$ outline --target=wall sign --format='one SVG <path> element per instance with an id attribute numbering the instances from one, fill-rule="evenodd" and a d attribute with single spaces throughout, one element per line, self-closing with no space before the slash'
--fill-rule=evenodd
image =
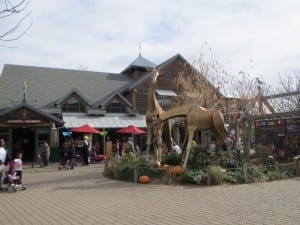
<path id="1" fill-rule="evenodd" d="M 7 120 L 6 123 L 13 124 L 38 124 L 42 122 L 41 120 L 21 119 L 17 119 L 13 120 Z"/>

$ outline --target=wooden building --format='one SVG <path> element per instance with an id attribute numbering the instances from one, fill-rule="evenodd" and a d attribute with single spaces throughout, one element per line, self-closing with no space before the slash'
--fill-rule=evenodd
<path id="1" fill-rule="evenodd" d="M 134 125 L 141 128 L 146 128 L 145 117 L 151 72 L 154 67 L 160 71 L 157 88 L 157 97 L 164 110 L 182 103 L 181 96 L 186 96 L 185 90 L 180 85 L 182 81 L 192 80 L 191 90 L 195 93 L 207 93 L 215 95 L 217 90 L 199 74 L 185 58 L 178 54 L 157 65 L 146 59 L 140 55 L 120 73 L 109 73 L 41 67 L 16 65 L 4 65 L 0 80 L 0 92 L 1 96 L 0 107 L 0 138 L 4 138 L 7 144 L 8 152 L 13 157 L 21 147 L 24 154 L 24 159 L 29 160 L 36 154 L 40 142 L 48 140 L 52 147 L 58 147 L 63 131 L 86 124 L 98 129 L 112 131 L 130 125 Z M 205 82 L 207 90 L 203 90 L 203 82 Z M 199 95 L 198 99 L 207 99 Z"/>

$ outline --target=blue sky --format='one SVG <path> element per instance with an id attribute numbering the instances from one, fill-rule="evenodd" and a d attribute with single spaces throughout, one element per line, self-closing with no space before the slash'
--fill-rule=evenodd
<path id="1" fill-rule="evenodd" d="M 180 52 L 188 60 L 197 58 L 201 51 L 217 60 L 227 72 L 236 76 L 240 70 L 249 72 L 253 77 L 258 77 L 268 83 L 276 83 L 279 74 L 283 76 L 300 70 L 300 1 L 296 0 L 217 0 L 188 0 L 166 1 L 156 0 L 149 1 L 139 0 L 62 0 L 31 0 L 27 10 L 30 14 L 23 26 L 32 23 L 31 29 L 20 39 L 11 43 L 3 43 L 16 48 L 6 48 L 0 47 L 0 68 L 1 72 L 4 64 L 11 64 L 76 69 L 84 68 L 91 71 L 120 72 L 138 56 L 140 44 L 142 56 L 158 64 Z M 0 19 L 0 34 L 6 31 L 18 18 Z"/>

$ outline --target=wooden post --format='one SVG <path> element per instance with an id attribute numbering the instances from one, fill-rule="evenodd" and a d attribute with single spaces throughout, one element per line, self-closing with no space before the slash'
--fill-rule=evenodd
<path id="1" fill-rule="evenodd" d="M 280 172 L 279 169 L 279 162 L 276 161 L 275 164 L 275 170 L 278 174 Z"/>
<path id="2" fill-rule="evenodd" d="M 170 186 L 171 182 L 171 178 L 172 180 L 171 175 L 171 168 L 172 167 L 168 166 L 167 171 L 167 181 Z"/>
<path id="3" fill-rule="evenodd" d="M 243 163 L 243 171 L 244 175 L 245 183 L 248 183 L 248 177 L 247 168 L 247 164 L 245 163 Z"/>
<path id="4" fill-rule="evenodd" d="M 134 182 L 137 183 L 138 181 L 138 168 L 135 164 L 134 169 Z"/>
<path id="5" fill-rule="evenodd" d="M 295 168 L 296 172 L 296 176 L 300 176 L 300 162 L 299 164 L 300 160 L 300 155 L 299 155 L 295 157 L 294 158 Z"/>
<path id="6" fill-rule="evenodd" d="M 207 184 L 210 185 L 211 185 L 211 166 L 210 164 L 207 168 Z"/>

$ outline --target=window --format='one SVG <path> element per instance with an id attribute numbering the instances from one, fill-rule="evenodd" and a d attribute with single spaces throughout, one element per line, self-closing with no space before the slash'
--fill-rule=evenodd
<path id="1" fill-rule="evenodd" d="M 115 99 L 109 103 L 106 107 L 106 111 L 109 113 L 124 113 L 126 112 L 125 107 L 121 104 Z"/>
<path id="2" fill-rule="evenodd" d="M 174 91 L 170 90 L 156 90 L 156 96 L 159 103 L 162 107 L 165 110 L 169 109 L 171 106 L 172 101 L 172 97 L 178 96 L 177 95 Z"/>
<path id="3" fill-rule="evenodd" d="M 62 111 L 65 112 L 84 112 L 85 110 L 85 106 L 74 97 L 71 97 L 62 107 Z"/>

